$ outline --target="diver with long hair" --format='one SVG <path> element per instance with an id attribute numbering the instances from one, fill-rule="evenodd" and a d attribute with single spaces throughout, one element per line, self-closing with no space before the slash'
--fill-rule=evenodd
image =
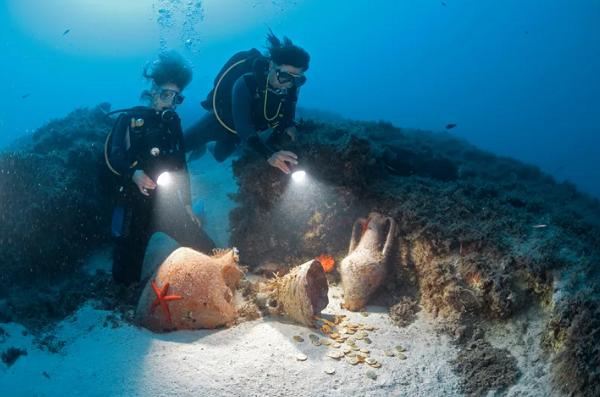
<path id="1" fill-rule="evenodd" d="M 201 227 L 201 223 L 192 211 L 189 175 L 186 162 L 181 121 L 175 110 L 183 101 L 182 91 L 192 80 L 192 69 L 177 52 L 168 52 L 160 55 L 158 59 L 144 69 L 144 75 L 151 83 L 151 89 L 142 93 L 142 99 L 149 101 L 149 106 L 138 106 L 121 112 L 115 124 L 109 140 L 110 148 L 106 150 L 107 165 L 119 177 L 118 202 L 113 212 L 112 235 L 115 242 L 113 257 L 113 278 L 116 283 L 129 284 L 140 280 L 144 256 L 147 245 L 154 232 L 161 231 L 172 237 L 181 245 L 207 253 L 215 247 L 214 243 Z"/>
<path id="2" fill-rule="evenodd" d="M 305 50 L 297 46 L 286 36 L 282 41 L 271 32 L 267 35 L 268 51 L 265 56 L 256 49 L 240 52 L 231 57 L 215 78 L 214 86 L 202 105 L 208 112 L 194 125 L 185 132 L 186 149 L 193 152 L 191 157 L 196 157 L 204 153 L 207 142 L 216 141 L 212 153 L 217 161 L 222 162 L 231 155 L 240 144 L 244 143 L 264 157 L 270 165 L 286 173 L 290 173 L 290 167 L 297 164 L 297 155 L 289 151 L 273 149 L 269 143 L 277 143 L 280 147 L 288 140 L 294 140 L 296 133 L 294 118 L 300 88 L 306 81 L 305 72 L 309 69 L 310 56 Z M 272 133 L 267 141 L 261 139 L 258 133 L 272 128 Z"/>

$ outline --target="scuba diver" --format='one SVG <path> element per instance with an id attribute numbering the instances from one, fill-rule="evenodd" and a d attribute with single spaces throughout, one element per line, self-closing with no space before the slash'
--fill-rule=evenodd
<path id="1" fill-rule="evenodd" d="M 217 162 L 222 162 L 231 155 L 240 144 L 245 144 L 265 158 L 271 166 L 275 167 L 286 173 L 290 173 L 290 167 L 297 164 L 297 156 L 294 152 L 272 149 L 273 145 L 280 146 L 291 140 L 295 140 L 296 128 L 294 120 L 296 105 L 300 88 L 306 81 L 305 73 L 309 66 L 310 56 L 305 50 L 295 45 L 286 37 L 281 41 L 270 31 L 267 36 L 268 46 L 268 56 L 263 56 L 256 48 L 240 52 L 231 57 L 215 78 L 214 87 L 202 103 L 202 107 L 209 111 L 197 123 L 184 132 L 186 150 L 192 151 L 190 158 L 196 158 L 204 154 L 208 142 L 216 141 L 211 151 Z M 268 140 L 264 141 L 257 134 L 270 128 L 272 132 Z"/>
<path id="2" fill-rule="evenodd" d="M 168 52 L 160 55 L 159 59 L 144 69 L 144 77 L 152 82 L 151 90 L 142 92 L 142 99 L 148 100 L 150 107 L 140 106 L 113 112 L 120 114 L 107 140 L 105 159 L 110 170 L 119 177 L 118 202 L 113 212 L 112 233 L 115 243 L 113 255 L 113 279 L 116 283 L 127 285 L 140 280 L 145 251 L 153 232 L 161 231 L 169 235 L 181 245 L 207 253 L 215 247 L 214 241 L 202 230 L 201 223 L 192 211 L 191 202 L 190 180 L 187 168 L 180 118 L 175 111 L 176 106 L 184 101 L 181 92 L 192 80 L 192 70 L 177 52 Z"/>

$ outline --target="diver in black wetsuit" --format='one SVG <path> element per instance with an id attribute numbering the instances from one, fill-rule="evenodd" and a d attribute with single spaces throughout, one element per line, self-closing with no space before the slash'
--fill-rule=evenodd
<path id="1" fill-rule="evenodd" d="M 244 143 L 264 157 L 270 165 L 286 173 L 290 173 L 290 166 L 298 163 L 296 154 L 283 150 L 277 151 L 270 147 L 272 143 L 284 144 L 286 140 L 294 140 L 296 132 L 294 118 L 299 89 L 306 81 L 305 73 L 309 66 L 310 56 L 306 51 L 295 45 L 287 37 L 281 42 L 271 31 L 267 37 L 269 57 L 264 56 L 256 49 L 235 54 L 225 65 L 216 77 L 214 87 L 202 105 L 209 112 L 197 123 L 185 131 L 184 137 L 187 150 L 194 151 L 196 157 L 205 150 L 206 143 L 216 141 L 213 152 L 215 159 L 220 162 L 229 157 L 240 143 Z M 257 133 L 271 128 L 273 131 L 267 143 L 260 139 Z"/>
<path id="2" fill-rule="evenodd" d="M 113 278 L 116 283 L 129 284 L 140 280 L 145 251 L 152 234 L 157 231 L 165 232 L 182 245 L 207 253 L 215 247 L 214 243 L 201 227 L 201 223 L 192 212 L 189 175 L 187 168 L 180 120 L 174 108 L 184 100 L 181 92 L 189 83 L 192 77 L 191 69 L 178 54 L 172 52 L 164 54 L 144 71 L 144 76 L 152 81 L 152 88 L 141 95 L 151 102 L 151 107 L 138 106 L 122 112 L 116 122 L 108 142 L 111 147 L 106 149 L 107 165 L 120 178 L 119 199 L 113 213 L 112 233 L 115 243 L 113 258 Z"/>

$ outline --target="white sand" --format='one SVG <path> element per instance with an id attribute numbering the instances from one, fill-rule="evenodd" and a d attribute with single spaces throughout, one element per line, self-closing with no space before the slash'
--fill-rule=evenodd
<path id="1" fill-rule="evenodd" d="M 339 306 L 339 299 L 332 299 L 326 312 L 347 313 L 352 321 L 375 326 L 380 328 L 370 333 L 371 346 L 358 342 L 359 346 L 368 347 L 371 355 L 383 364 L 382 368 L 373 370 L 379 377 L 374 381 L 365 375 L 371 368 L 364 364 L 353 366 L 344 361 L 336 361 L 326 356 L 327 346 L 312 346 L 308 336 L 313 330 L 282 322 L 277 318 L 267 318 L 246 323 L 229 329 L 158 334 L 123 323 L 117 328 L 101 326 L 110 312 L 95 310 L 90 303 L 61 323 L 56 332 L 57 337 L 67 343 L 60 354 L 54 354 L 35 348 L 32 337 L 21 335 L 22 327 L 16 324 L 2 325 L 11 335 L 1 347 L 12 346 L 26 349 L 29 355 L 21 357 L 11 368 L 0 366 L 0 390 L 9 391 L 11 396 L 96 395 L 167 396 L 175 395 L 214 396 L 368 395 L 379 396 L 403 394 L 437 396 L 457 394 L 457 381 L 447 362 L 457 354 L 444 337 L 435 335 L 423 316 L 404 330 L 393 326 L 383 308 L 369 307 L 369 317 L 334 309 Z M 406 348 L 407 360 L 384 356 L 383 349 L 393 349 L 398 343 Z M 296 360 L 297 353 L 308 355 L 306 362 Z M 295 335 L 301 335 L 306 341 L 298 343 L 291 338 Z M 337 372 L 331 376 L 324 372 L 324 368 L 334 368 Z M 329 295 L 340 293 L 336 288 L 332 288 Z"/>
<path id="2" fill-rule="evenodd" d="M 344 361 L 336 361 L 326 356 L 327 346 L 312 346 L 308 335 L 314 331 L 273 318 L 256 320 L 229 329 L 158 334 L 121 322 L 117 328 L 102 325 L 113 313 L 94 309 L 91 301 L 73 316 L 63 321 L 55 331 L 56 338 L 67 342 L 61 352 L 54 354 L 37 348 L 31 335 L 22 335 L 23 327 L 17 324 L 1 324 L 10 335 L 0 346 L 1 351 L 13 346 L 27 350 L 27 355 L 19 358 L 12 367 L 0 363 L 0 394 L 14 396 L 276 396 L 343 396 L 347 395 L 376 396 L 404 395 L 411 396 L 458 396 L 458 380 L 451 370 L 449 361 L 456 357 L 457 352 L 444 335 L 437 335 L 423 310 L 414 323 L 405 328 L 398 328 L 392 324 L 384 307 L 368 307 L 369 317 L 339 309 L 340 288 L 333 286 L 330 290 L 330 304 L 324 313 L 347 314 L 351 321 L 379 327 L 369 335 L 373 342 L 370 346 L 359 341 L 358 346 L 369 348 L 371 356 L 382 362 L 382 369 L 373 369 L 365 364 L 353 366 Z M 220 167 L 208 156 L 192 163 L 194 196 L 205 200 L 207 230 L 220 246 L 227 246 L 228 212 L 232 205 L 226 194 L 235 191 L 235 185 L 231 178 L 230 162 Z M 535 375 L 546 375 L 546 368 L 536 361 L 537 350 L 532 353 L 526 348 L 531 341 L 525 340 L 511 348 L 523 370 L 534 364 L 535 372 L 528 372 L 514 389 L 513 395 L 532 395 L 546 390 L 540 383 L 546 380 Z M 164 235 L 153 240 L 146 259 L 145 270 L 146 275 L 171 252 L 173 246 Z M 511 345 L 520 329 L 499 326 L 492 332 L 494 345 L 501 347 Z M 110 269 L 110 250 L 102 250 L 91 256 L 86 266 L 92 272 L 98 269 Z M 406 348 L 406 360 L 384 356 L 383 350 L 393 349 L 398 344 Z M 377 380 L 365 376 L 368 369 L 377 373 Z M 293 335 L 301 335 L 305 341 L 301 343 L 293 341 Z M 301 353 L 308 357 L 306 361 L 297 361 L 296 356 Z M 335 368 L 335 374 L 329 375 L 324 372 L 326 368 Z M 530 332 L 540 331 L 536 325 Z M 537 387 L 528 389 L 532 382 Z"/>

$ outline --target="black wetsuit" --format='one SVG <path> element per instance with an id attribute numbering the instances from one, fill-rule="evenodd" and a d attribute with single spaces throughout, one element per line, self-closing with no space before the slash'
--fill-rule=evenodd
<path id="1" fill-rule="evenodd" d="M 285 129 L 294 125 L 295 112 L 297 99 L 297 89 L 293 88 L 276 91 L 267 87 L 267 77 L 269 69 L 269 59 L 260 57 L 254 60 L 251 73 L 247 73 L 239 77 L 233 85 L 231 96 L 225 97 L 231 102 L 222 104 L 217 110 L 223 122 L 235 129 L 236 133 L 227 130 L 218 120 L 212 108 L 212 103 L 207 102 L 202 105 L 209 110 L 197 123 L 184 132 L 186 150 L 203 151 L 206 143 L 216 141 L 213 154 L 217 161 L 222 162 L 231 155 L 240 143 L 245 143 L 266 158 L 270 157 L 275 150 L 259 138 L 258 132 L 273 128 L 272 143 L 282 136 Z M 265 94 L 266 96 L 266 110 L 265 107 Z"/>
<path id="2" fill-rule="evenodd" d="M 189 176 L 186 163 L 180 119 L 174 112 L 169 113 L 173 118 L 167 119 L 160 113 L 150 108 L 138 107 L 120 115 L 113 131 L 109 159 L 112 167 L 121 174 L 121 183 L 118 203 L 113 214 L 112 235 L 115 241 L 113 260 L 113 278 L 117 283 L 128 284 L 140 280 L 143 261 L 146 248 L 153 233 L 161 231 L 169 235 L 181 245 L 206 253 L 215 248 L 214 242 L 191 217 L 185 208 L 191 201 Z M 173 183 L 168 186 L 159 186 L 153 190 L 148 190 L 149 196 L 143 195 L 132 181 L 132 175 L 138 169 L 143 171 L 156 182 L 159 175 L 167 170 L 173 177 Z"/>

